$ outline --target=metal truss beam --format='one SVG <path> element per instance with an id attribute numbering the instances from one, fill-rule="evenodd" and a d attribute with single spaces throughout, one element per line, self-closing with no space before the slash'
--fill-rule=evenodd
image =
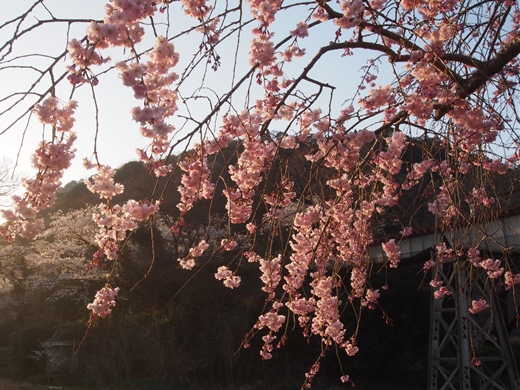
<path id="1" fill-rule="evenodd" d="M 436 271 L 437 278 L 443 281 L 452 294 L 436 300 L 432 292 L 431 312 L 428 390 L 520 390 L 520 378 L 506 328 L 500 304 L 489 283 L 473 269 L 471 271 L 463 261 L 456 261 L 451 263 L 438 265 Z M 472 300 L 484 299 L 490 304 L 490 308 L 474 315 L 467 310 Z"/>

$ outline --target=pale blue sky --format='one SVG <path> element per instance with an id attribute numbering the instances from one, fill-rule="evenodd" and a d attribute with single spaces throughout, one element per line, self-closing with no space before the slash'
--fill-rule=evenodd
<path id="1" fill-rule="evenodd" d="M 134 100 L 130 89 L 123 86 L 114 71 L 100 77 L 100 83 L 95 89 L 100 110 L 99 123 L 98 150 L 101 163 L 117 167 L 128 161 L 136 159 L 135 148 L 147 146 L 147 141 L 139 135 L 138 125 L 132 121 L 129 112 L 130 108 L 141 103 Z M 316 79 L 336 86 L 334 109 L 336 115 L 343 100 L 351 98 L 361 77 L 358 69 L 365 64 L 368 56 L 342 57 L 337 52 L 326 55 L 311 73 Z M 80 163 L 83 158 L 92 156 L 95 127 L 94 114 L 90 88 L 82 85 L 73 97 L 80 103 L 76 116 L 77 122 L 74 130 L 78 134 L 76 160 L 63 179 L 63 183 L 88 177 L 92 172 L 86 172 Z M 15 50 L 16 54 L 43 53 L 54 55 L 66 49 L 66 25 L 53 24 L 16 42 Z M 105 0 L 46 0 L 45 4 L 56 18 L 103 18 Z M 235 48 L 235 39 L 218 47 L 218 52 L 222 58 L 222 66 L 217 72 L 209 71 L 204 85 L 222 96 L 232 83 L 232 70 Z M 301 45 L 308 48 L 305 58 L 288 65 L 283 70 L 290 74 L 292 69 L 299 73 L 304 63 L 314 56 L 319 47 L 333 40 L 335 27 L 328 23 L 311 30 L 311 36 L 301 41 Z M 19 160 L 19 171 L 29 176 L 33 174 L 28 157 L 42 137 L 42 126 L 33 119 L 28 126 Z M 0 95 L 5 96 L 7 91 L 22 90 L 32 83 L 33 71 L 23 71 L 18 70 L 0 71 Z M 0 155 L 14 159 L 19 148 L 26 123 L 25 119 L 0 137 Z M 276 31 L 275 42 L 285 37 L 309 12 L 306 8 L 298 12 L 291 11 L 280 13 L 272 31 Z M 173 41 L 181 55 L 181 60 L 176 70 L 180 73 L 200 44 L 200 34 L 193 33 Z M 236 77 L 240 78 L 248 69 L 249 32 L 256 22 L 243 29 Z M 171 23 L 169 37 L 188 27 L 184 21 L 191 22 L 182 12 L 180 2 L 174 2 L 170 4 Z M 32 1 L 20 0 L 3 5 L 0 23 L 12 18 L 30 5 Z M 205 99 L 189 102 L 190 113 L 197 119 L 205 118 L 210 106 Z M 191 81 L 183 86 L 182 93 L 191 95 L 200 84 L 202 76 L 200 72 L 192 74 Z M 232 99 L 237 109 L 243 108 L 248 89 L 244 88 Z M 78 24 L 71 27 L 70 37 L 82 38 L 87 24 Z M 4 128 L 20 111 L 13 110 L 0 118 L 0 128 Z M 70 85 L 66 81 L 58 90 L 58 96 L 65 101 L 70 93 Z M 27 20 L 24 26 L 29 26 L 35 18 L 49 19 L 48 14 L 40 7 L 38 12 Z M 110 50 L 110 55 L 114 60 L 129 58 L 121 49 Z M 153 37 L 149 37 L 140 47 L 153 46 Z M 10 34 L 0 32 L 0 42 L 4 42 Z M 322 101 L 325 110 L 328 105 L 328 91 Z M 178 128 L 184 123 L 180 117 L 173 121 Z M 41 64 L 41 59 L 30 59 L 31 64 Z M 164 26 L 157 25 L 158 33 L 165 33 Z M 207 88 L 199 93 L 214 96 Z M 192 129 L 195 124 L 187 122 L 186 129 Z M 258 91 L 252 84 L 253 96 Z M 185 113 L 185 107 L 181 107 L 179 114 Z M 2 111 L 7 106 L 0 104 Z M 249 14 L 244 13 L 245 18 L 250 18 Z M 68 64 L 61 62 L 62 67 Z M 258 97 L 252 96 L 252 101 Z M 218 122 L 212 125 L 218 127 Z"/>

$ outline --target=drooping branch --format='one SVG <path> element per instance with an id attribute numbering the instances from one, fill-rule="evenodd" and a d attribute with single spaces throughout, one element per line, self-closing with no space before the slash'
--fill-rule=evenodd
<path id="1" fill-rule="evenodd" d="M 517 33 L 515 37 L 507 44 L 492 58 L 488 61 L 479 63 L 473 74 L 461 82 L 457 94 L 461 99 L 464 99 L 480 88 L 492 77 L 500 72 L 513 60 L 520 54 L 520 33 Z"/>
<path id="2" fill-rule="evenodd" d="M 278 103 L 274 111 L 275 115 L 285 103 L 287 99 L 300 83 L 302 81 L 308 79 L 308 74 L 318 62 L 326 53 L 337 50 L 346 49 L 357 49 L 357 48 L 382 52 L 390 57 L 397 57 L 397 53 L 384 45 L 368 42 L 358 41 L 360 42 L 347 42 L 335 43 L 333 42 L 326 46 L 321 47 L 316 54 L 305 67 L 300 74 L 292 83 Z M 270 119 L 263 123 L 261 133 L 265 134 L 272 120 Z"/>
<path id="3" fill-rule="evenodd" d="M 496 54 L 493 58 L 488 61 L 482 62 L 479 63 L 476 70 L 468 77 L 460 81 L 455 95 L 461 99 L 465 99 L 485 85 L 492 77 L 499 73 L 512 61 L 520 54 L 520 34 L 517 34 L 513 39 Z M 435 120 L 439 120 L 453 108 L 446 105 L 439 105 L 436 107 Z"/>

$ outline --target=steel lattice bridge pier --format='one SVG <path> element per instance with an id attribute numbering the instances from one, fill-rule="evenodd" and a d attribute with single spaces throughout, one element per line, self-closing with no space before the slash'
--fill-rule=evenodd
<path id="1" fill-rule="evenodd" d="M 432 230 L 426 234 L 418 235 L 402 240 L 399 244 L 402 262 L 419 257 L 437 261 L 433 271 L 437 279 L 443 281 L 451 294 L 439 299 L 434 298 L 433 294 L 438 288 L 432 290 L 431 304 L 428 376 L 428 390 L 520 390 L 520 378 L 505 322 L 503 308 L 497 294 L 504 287 L 491 283 L 485 270 L 471 266 L 465 258 L 437 259 L 435 248 L 443 243 L 448 247 L 460 248 L 478 247 L 484 260 L 487 256 L 497 259 L 506 258 L 510 261 L 520 258 L 520 214 L 511 215 L 480 225 L 439 233 Z M 520 286 L 503 292 L 515 312 L 520 303 Z M 473 300 L 485 299 L 491 307 L 474 315 L 468 311 Z M 386 261 L 382 248 L 373 246 L 372 251 L 372 258 L 375 264 Z"/>

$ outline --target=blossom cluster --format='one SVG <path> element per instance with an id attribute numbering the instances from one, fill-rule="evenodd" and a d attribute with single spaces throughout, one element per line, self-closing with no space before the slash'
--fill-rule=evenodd
<path id="1" fill-rule="evenodd" d="M 119 245 L 118 243 L 125 240 L 128 232 L 135 230 L 141 222 L 146 221 L 159 210 L 160 201 L 157 201 L 153 204 L 145 202 L 138 202 L 134 200 L 129 200 L 123 205 L 111 205 L 111 201 L 113 197 L 123 192 L 124 188 L 121 184 L 114 182 L 115 170 L 107 166 L 97 166 L 98 173 L 90 179 L 84 181 L 89 190 L 103 198 L 107 199 L 107 203 L 101 203 L 97 208 L 97 212 L 93 213 L 93 219 L 99 227 L 98 233 L 95 236 L 98 249 L 93 257 L 92 264 L 97 266 L 101 266 L 104 255 L 110 260 L 118 259 L 119 254 Z M 94 166 L 86 159 L 85 164 L 88 169 Z"/>
<path id="2" fill-rule="evenodd" d="M 184 98 L 182 85 L 194 72 L 201 57 L 218 68 L 217 46 L 226 38 L 223 29 L 231 9 L 217 15 L 218 8 L 204 0 L 180 0 L 185 14 L 196 20 L 192 30 L 204 35 L 194 60 L 179 75 L 173 71 L 180 60 L 167 26 L 164 37 L 158 34 L 153 17 L 170 6 L 169 1 L 141 0 L 113 0 L 106 6 L 103 20 L 90 23 L 85 39 L 69 41 L 69 81 L 75 86 L 89 82 L 94 86 L 99 82 L 92 69 L 111 61 L 101 51 L 121 46 L 130 56 L 115 65 L 121 80 L 139 104 L 131 110 L 131 116 L 149 145 L 137 151 L 139 157 L 157 177 L 171 175 L 175 167 L 181 169 L 179 218 L 171 230 L 179 236 L 185 215 L 199 200 L 215 197 L 215 176 L 208 158 L 236 141 L 235 155 L 225 163 L 229 178 L 223 176 L 228 232 L 214 240 L 214 253 L 232 251 L 258 264 L 268 304 L 256 323 L 255 332 L 265 329 L 261 358 L 270 359 L 277 332 L 294 316 L 306 335 L 317 335 L 326 348 L 335 344 L 352 357 L 358 350 L 355 336 L 341 320 L 341 308 L 348 304 L 363 310 L 376 308 L 385 288 L 371 285 L 371 249 L 375 244 L 376 222 L 399 203 L 405 191 L 413 191 L 428 173 L 443 182 L 424 203 L 435 217 L 436 227 L 442 231 L 460 226 L 455 223 L 467 217 L 461 203 L 465 201 L 474 220 L 478 211 L 498 207 L 498 198 L 493 197 L 480 176 L 506 173 L 517 160 L 518 150 L 509 159 L 487 156 L 485 150 L 498 141 L 505 126 L 515 129 L 515 121 L 502 116 L 500 107 L 490 109 L 482 100 L 489 94 L 494 102 L 511 103 L 512 80 L 518 76 L 518 62 L 511 59 L 498 74 L 491 70 L 479 85 L 480 72 L 496 62 L 490 50 L 486 63 L 485 49 L 453 53 L 459 37 L 465 35 L 467 48 L 476 42 L 455 17 L 464 4 L 453 1 L 419 0 L 398 2 L 403 18 L 393 25 L 390 17 L 379 23 L 392 4 L 384 0 L 342 0 L 333 5 L 319 1 L 311 15 L 322 24 L 330 20 L 337 32 L 295 79 L 286 73 L 307 53 L 302 44 L 317 24 L 304 20 L 286 28 L 287 37 L 276 43 L 273 28 L 278 12 L 285 7 L 280 0 L 247 0 L 254 24 L 247 58 L 250 67 L 249 92 L 256 88 L 261 92 L 257 100 L 247 98 L 243 109 L 232 106 L 230 97 L 243 81 L 234 83 L 230 94 L 218 96 L 218 106 L 185 139 L 189 144 L 196 133 L 202 137 L 192 152 L 187 152 L 174 164 L 168 158 L 177 142 L 173 123 Z M 77 105 L 72 101 L 62 106 L 55 97 L 34 106 L 34 112 L 42 124 L 52 127 L 52 137 L 40 145 L 32 160 L 39 174 L 23 181 L 27 194 L 14 197 L 14 210 L 2 212 L 7 223 L 0 232 L 9 241 L 17 235 L 34 239 L 43 225 L 36 213 L 52 204 L 63 173 L 74 155 L 73 115 Z M 114 198 L 125 188 L 114 180 L 115 170 L 105 165 L 86 163 L 98 171 L 84 184 L 106 201 L 94 211 L 97 250 L 91 264 L 100 266 L 104 258 L 115 261 L 128 234 L 145 221 L 153 222 L 161 204 L 156 199 L 115 204 Z M 323 91 L 335 88 L 308 75 L 310 70 L 326 51 L 340 48 L 346 57 L 358 49 L 374 50 L 403 65 L 392 83 L 378 84 L 378 59 L 369 60 L 355 95 L 339 113 L 316 107 Z M 466 261 L 494 281 L 504 277 L 506 290 L 519 283 L 519 276 L 507 270 L 505 261 L 482 257 L 476 246 L 468 245 Z M 282 167 L 286 156 L 304 155 L 311 172 L 327 178 L 315 188 L 312 175 L 302 191 L 293 177 L 302 174 Z M 288 253 L 254 253 L 257 236 L 269 230 L 270 239 L 280 234 L 276 227 L 288 228 L 283 233 L 288 239 Z M 105 287 L 88 308 L 101 317 L 109 314 L 118 290 Z M 202 239 L 177 261 L 183 269 L 191 269 L 211 245 Z M 514 10 L 509 34 L 496 34 L 497 51 L 502 57 L 508 43 L 517 39 L 520 13 Z M 397 239 L 389 237 L 382 244 L 390 269 L 399 267 L 401 253 Z M 241 280 L 230 264 L 218 268 L 214 276 L 230 288 L 238 288 Z M 143 41 L 148 17 L 155 33 L 155 46 L 143 54 L 138 54 L 136 45 Z M 435 248 L 438 265 L 464 254 L 442 243 Z M 421 144 L 423 161 L 404 162 L 405 148 L 412 143 Z M 453 294 L 436 275 L 430 283 L 439 299 Z M 460 185 L 473 169 L 479 173 L 472 192 L 460 191 Z M 426 132 L 425 142 L 413 140 L 405 127 Z M 471 314 L 489 307 L 484 300 L 472 301 Z M 309 384 L 319 367 L 316 363 L 307 374 Z M 402 226 L 401 237 L 411 236 L 413 228 Z M 306 82 L 320 91 L 316 95 L 308 94 Z M 262 223 L 254 212 L 266 209 L 266 216 Z M 434 268 L 436 263 L 431 259 L 424 264 L 424 271 Z M 500 31 L 499 15 L 489 31 Z M 202 127 L 217 135 L 210 140 L 202 132 Z M 273 137 L 271 129 L 286 129 Z M 250 241 L 242 246 L 241 233 Z M 406 173 L 404 184 L 396 177 Z"/>
<path id="3" fill-rule="evenodd" d="M 472 314 L 476 314 L 490 307 L 484 299 L 480 299 L 478 300 L 472 300 L 472 306 L 467 310 Z"/>
<path id="4" fill-rule="evenodd" d="M 440 299 L 446 296 L 449 296 L 453 294 L 453 292 L 449 290 L 448 286 L 443 286 L 444 282 L 436 279 L 433 279 L 430 283 L 430 285 L 436 289 L 434 292 L 434 298 L 436 299 Z"/>
<path id="5" fill-rule="evenodd" d="M 109 315 L 112 311 L 112 307 L 116 305 L 115 298 L 119 291 L 119 288 L 113 289 L 109 287 L 104 287 L 96 293 L 95 298 L 93 302 L 88 304 L 87 308 L 92 311 L 92 315 L 96 315 L 103 318 Z"/>
<path id="6" fill-rule="evenodd" d="M 209 248 L 209 244 L 204 240 L 202 240 L 194 247 L 189 249 L 188 255 L 182 258 L 177 259 L 181 267 L 185 269 L 190 270 L 195 266 L 195 262 L 197 258 L 201 257 L 204 252 Z"/>
<path id="7" fill-rule="evenodd" d="M 181 179 L 181 184 L 178 188 L 181 198 L 180 202 L 177 206 L 181 212 L 183 214 L 191 209 L 196 201 L 203 198 L 210 199 L 214 189 L 214 185 L 210 180 L 210 175 L 211 173 L 207 165 L 207 158 L 200 153 L 195 156 L 191 158 L 193 161 L 189 162 L 185 160 L 179 163 L 179 167 L 185 172 Z"/>
<path id="8" fill-rule="evenodd" d="M 217 269 L 217 271 L 215 274 L 215 278 L 218 280 L 223 280 L 223 284 L 227 287 L 232 289 L 240 287 L 239 286 L 241 281 L 241 277 L 237 275 L 234 275 L 232 271 L 227 267 L 226 266 L 222 266 Z"/>
<path id="9" fill-rule="evenodd" d="M 505 290 L 508 290 L 515 286 L 516 284 L 520 284 L 520 273 L 514 274 L 513 276 L 513 273 L 509 271 L 508 270 L 505 274 Z"/>
<path id="10" fill-rule="evenodd" d="M 269 259 L 270 260 L 259 259 L 260 266 L 259 268 L 262 273 L 260 278 L 264 284 L 262 290 L 273 295 L 274 295 L 276 289 L 282 279 L 281 268 L 281 264 L 282 260 L 281 255 L 277 255 L 279 256 Z"/>
<path id="11" fill-rule="evenodd" d="M 157 10 L 155 1 L 151 0 L 117 0 L 106 5 L 105 10 L 105 16 L 102 23 L 94 21 L 90 24 L 87 30 L 87 40 L 83 43 L 74 38 L 69 42 L 68 51 L 73 63 L 69 68 L 69 81 L 74 84 L 80 84 L 88 81 L 90 68 L 92 66 L 97 66 L 110 61 L 109 57 L 104 58 L 99 54 L 99 50 L 107 48 L 111 46 L 120 46 L 132 48 L 142 40 L 145 32 L 143 28 L 140 24 L 140 21 L 153 15 Z"/>
<path id="12" fill-rule="evenodd" d="M 179 60 L 179 55 L 175 50 L 174 45 L 163 36 L 158 36 L 154 47 L 148 56 L 148 62 L 135 62 L 128 64 L 120 61 L 117 65 L 124 85 L 133 89 L 135 99 L 144 101 L 144 107 L 133 107 L 132 112 L 132 117 L 140 126 L 141 135 L 151 140 L 150 146 L 151 156 L 144 159 L 148 161 L 153 155 L 160 156 L 166 152 L 169 146 L 169 135 L 175 130 L 174 126 L 168 123 L 167 119 L 175 114 L 177 110 L 177 93 L 169 87 L 179 78 L 176 73 L 171 71 L 177 64 Z M 143 160 L 143 151 L 139 155 Z"/>
<path id="13" fill-rule="evenodd" d="M 387 254 L 389 263 L 391 268 L 397 268 L 400 261 L 400 257 L 399 259 L 401 253 L 398 246 L 395 242 L 395 239 L 391 239 L 386 243 L 382 243 L 382 247 L 386 254 Z"/>
<path id="14" fill-rule="evenodd" d="M 52 127 L 52 141 L 42 141 L 32 156 L 32 165 L 37 171 L 36 177 L 32 179 L 26 179 L 22 181 L 25 192 L 24 196 L 13 195 L 14 210 L 0 210 L 7 224 L 0 227 L 0 233 L 6 241 L 13 241 L 17 234 L 28 239 L 33 239 L 37 237 L 43 227 L 43 220 L 36 217 L 37 212 L 52 206 L 56 198 L 56 191 L 60 186 L 64 172 L 70 165 L 75 155 L 74 143 L 76 139 L 75 133 L 71 131 L 75 121 L 73 116 L 78 104 L 72 100 L 62 107 L 56 97 L 46 99 L 40 104 L 35 105 L 34 112 L 42 124 Z"/>
<path id="15" fill-rule="evenodd" d="M 115 183 L 113 178 L 116 172 L 116 171 L 108 166 L 98 166 L 98 173 L 94 175 L 89 179 L 84 180 L 84 183 L 89 190 L 93 193 L 98 194 L 101 198 L 110 199 L 124 191 L 124 185 L 117 183 Z M 87 161 L 85 165 L 90 165 Z"/>
<path id="16" fill-rule="evenodd" d="M 98 212 L 93 214 L 93 220 L 97 223 L 99 230 L 96 236 L 96 242 L 99 248 L 94 255 L 93 260 L 93 264 L 100 266 L 104 255 L 110 260 L 114 260 L 118 258 L 119 254 L 119 245 L 118 243 L 125 240 L 129 231 L 133 231 L 138 227 L 140 222 L 148 220 L 151 216 L 157 212 L 159 208 L 159 202 L 154 203 L 156 204 L 139 203 L 134 200 L 130 200 L 122 206 L 118 205 L 111 206 L 103 203 L 98 206 Z"/>

